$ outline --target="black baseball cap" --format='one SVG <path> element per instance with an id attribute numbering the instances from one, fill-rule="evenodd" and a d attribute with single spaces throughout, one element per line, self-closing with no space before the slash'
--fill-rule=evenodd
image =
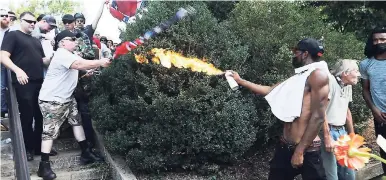
<path id="1" fill-rule="evenodd" d="M 50 26 L 57 27 L 56 20 L 53 16 L 49 15 L 45 15 L 42 19 L 43 20 L 45 20 Z"/>
<path id="2" fill-rule="evenodd" d="M 67 14 L 62 17 L 62 21 L 73 21 L 71 22 L 75 21 L 75 19 L 71 14 Z"/>
<path id="3" fill-rule="evenodd" d="M 293 49 L 295 50 L 304 51 L 308 51 L 311 55 L 321 57 L 324 53 L 324 48 L 322 44 L 318 41 L 316 39 L 310 38 L 305 38 L 298 42 L 297 46 Z"/>
<path id="4" fill-rule="evenodd" d="M 67 37 L 74 37 L 78 38 L 82 36 L 81 35 L 80 33 L 74 33 L 68 30 L 63 30 L 65 31 L 62 31 L 58 34 L 56 35 L 55 39 L 55 43 L 54 50 L 56 51 L 58 49 L 58 45 L 61 40 Z"/>
<path id="5" fill-rule="evenodd" d="M 40 14 L 37 19 L 38 22 L 42 20 L 44 16 L 47 16 L 44 14 Z"/>

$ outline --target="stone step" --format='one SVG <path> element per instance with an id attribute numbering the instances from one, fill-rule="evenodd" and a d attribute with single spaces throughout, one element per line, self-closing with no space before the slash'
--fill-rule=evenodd
<path id="1" fill-rule="evenodd" d="M 1 140 L 8 139 L 6 138 L 11 138 L 11 134 L 10 131 L 1 131 Z"/>
<path id="2" fill-rule="evenodd" d="M 53 144 L 53 148 L 58 152 L 58 156 L 59 155 L 64 152 L 64 153 L 70 151 L 79 151 L 80 149 L 78 142 L 74 139 L 57 139 L 59 140 L 55 140 Z M 12 160 L 13 152 L 12 142 L 7 144 L 2 144 L 1 147 L 1 159 L 3 159 Z M 40 158 L 38 155 L 37 158 Z"/>
<path id="3" fill-rule="evenodd" d="M 87 169 L 83 169 L 75 171 L 55 171 L 55 172 L 57 176 L 56 180 L 106 180 L 111 179 L 110 176 L 110 171 L 106 166 L 102 168 L 100 167 Z M 43 180 L 43 178 L 37 176 L 36 172 L 35 172 L 30 176 L 32 180 Z M 16 180 L 16 178 L 14 177 L 3 177 L 0 179 L 5 180 Z"/>
<path id="4" fill-rule="evenodd" d="M 1 118 L 1 120 L 5 125 L 9 126 L 9 118 L 7 117 L 5 118 Z"/>
<path id="5" fill-rule="evenodd" d="M 78 151 L 61 152 L 58 156 L 51 156 L 50 159 L 52 162 L 51 166 L 53 170 L 73 170 L 82 169 L 83 166 L 81 161 L 80 160 L 80 150 Z M 6 159 L 2 158 L 1 165 L 1 176 L 4 177 L 12 176 L 14 172 L 14 164 L 13 160 Z M 32 173 L 37 172 L 40 160 L 40 156 L 35 156 L 35 160 L 28 162 L 31 174 Z M 105 163 L 100 163 L 103 164 Z"/>
<path id="6" fill-rule="evenodd" d="M 368 164 L 363 168 L 356 172 L 356 180 L 369 180 L 374 178 L 374 180 L 375 180 L 380 177 L 377 177 L 383 174 L 382 165 L 380 162 L 379 162 L 372 164 Z"/>
<path id="7" fill-rule="evenodd" d="M 61 152 L 69 151 L 73 151 L 80 150 L 80 146 L 79 145 L 75 138 L 62 138 L 64 139 L 59 139 L 55 140 L 53 144 L 53 148 L 60 153 Z"/>
<path id="8" fill-rule="evenodd" d="M 55 140 L 53 144 L 53 148 L 60 153 L 61 152 L 76 150 L 79 150 L 80 148 L 78 142 L 73 138 L 62 138 L 64 139 L 59 139 Z M 13 139 L 11 137 L 11 133 L 8 131 L 1 131 L 1 140 L 5 140 L 5 139 L 9 138 Z M 3 146 L 1 146 L 2 151 L 3 153 Z M 11 153 L 12 153 L 12 151 L 8 151 Z M 11 144 L 10 142 L 9 144 Z"/>
<path id="9" fill-rule="evenodd" d="M 3 140 L 11 137 L 11 135 L 10 131 L 1 131 L 1 140 Z M 7 118 L 1 118 L 2 123 L 8 127 L 9 129 L 9 119 Z"/>

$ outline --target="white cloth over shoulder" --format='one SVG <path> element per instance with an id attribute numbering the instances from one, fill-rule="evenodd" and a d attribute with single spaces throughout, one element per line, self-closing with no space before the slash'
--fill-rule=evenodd
<path id="1" fill-rule="evenodd" d="M 328 64 L 324 61 L 320 61 L 295 69 L 296 74 L 280 84 L 273 89 L 265 98 L 269 104 L 272 112 L 276 117 L 282 121 L 287 122 L 293 122 L 296 118 L 300 117 L 302 107 L 304 91 L 307 78 L 315 69 L 319 69 L 323 70 L 329 74 Z"/>

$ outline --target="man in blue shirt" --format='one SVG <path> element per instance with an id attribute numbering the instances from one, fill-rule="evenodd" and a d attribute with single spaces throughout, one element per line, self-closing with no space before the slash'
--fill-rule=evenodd
<path id="1" fill-rule="evenodd" d="M 376 136 L 381 135 L 386 138 L 386 72 L 386 27 L 382 28 L 377 28 L 373 30 L 368 39 L 365 50 L 365 54 L 368 58 L 361 61 L 360 66 L 360 70 L 362 77 L 363 96 L 374 117 L 374 121 L 375 129 Z M 382 148 L 380 154 L 382 158 L 386 158 L 386 153 Z M 386 164 L 381 164 L 385 175 L 386 175 Z"/>

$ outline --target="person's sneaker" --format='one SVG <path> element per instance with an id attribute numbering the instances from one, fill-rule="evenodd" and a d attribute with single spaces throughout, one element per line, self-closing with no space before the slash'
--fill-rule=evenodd
<path id="1" fill-rule="evenodd" d="M 56 178 L 56 174 L 52 171 L 50 164 L 52 162 L 48 161 L 41 161 L 39 165 L 39 168 L 37 174 L 38 176 L 43 178 L 43 180 L 52 180 Z"/>

